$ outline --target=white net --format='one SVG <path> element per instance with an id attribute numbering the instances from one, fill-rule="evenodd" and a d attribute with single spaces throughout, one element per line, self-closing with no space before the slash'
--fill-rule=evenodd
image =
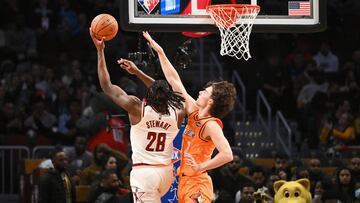
<path id="1" fill-rule="evenodd" d="M 221 46 L 220 55 L 228 55 L 239 59 L 243 58 L 243 59 L 247 60 L 251 58 L 249 46 L 249 40 L 254 20 L 259 12 L 259 7 L 251 5 L 231 6 L 219 6 L 217 5 L 213 7 L 209 6 L 207 10 L 219 29 L 221 36 Z"/>

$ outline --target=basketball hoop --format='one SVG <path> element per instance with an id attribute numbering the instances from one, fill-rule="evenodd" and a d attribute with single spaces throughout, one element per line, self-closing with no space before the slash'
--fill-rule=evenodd
<path id="1" fill-rule="evenodd" d="M 260 10 L 260 7 L 256 5 L 238 4 L 222 4 L 218 5 L 209 5 L 206 10 L 210 15 L 213 20 L 216 24 L 219 29 L 221 37 L 221 48 L 220 55 L 228 55 L 239 59 L 243 58 L 243 59 L 247 60 L 251 57 L 249 47 L 249 39 L 254 21 Z"/>

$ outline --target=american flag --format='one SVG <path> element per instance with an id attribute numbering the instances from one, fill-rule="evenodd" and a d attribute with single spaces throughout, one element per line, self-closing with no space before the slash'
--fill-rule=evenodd
<path id="1" fill-rule="evenodd" d="M 311 15 L 310 10 L 310 1 L 289 1 L 288 4 L 288 15 L 291 16 L 309 16 Z"/>

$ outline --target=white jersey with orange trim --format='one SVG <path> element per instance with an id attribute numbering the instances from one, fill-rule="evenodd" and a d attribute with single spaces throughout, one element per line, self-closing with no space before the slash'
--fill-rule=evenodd
<path id="1" fill-rule="evenodd" d="M 173 142 L 179 130 L 177 122 L 178 117 L 176 112 L 174 108 L 169 108 L 170 115 L 164 115 L 157 112 L 154 108 L 149 105 L 145 105 L 145 101 L 143 101 L 142 113 L 142 117 L 140 122 L 135 125 L 131 126 L 130 134 L 130 138 L 132 150 L 132 158 L 133 164 L 165 165 L 171 164 L 172 160 L 173 146 Z"/>

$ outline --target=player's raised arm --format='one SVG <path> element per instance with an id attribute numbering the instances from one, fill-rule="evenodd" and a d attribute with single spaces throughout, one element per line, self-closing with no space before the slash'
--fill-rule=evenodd
<path id="1" fill-rule="evenodd" d="M 149 76 L 146 74 L 135 65 L 134 62 L 133 62 L 129 60 L 120 58 L 117 62 L 120 66 L 121 68 L 125 70 L 130 74 L 137 76 L 145 85 L 148 89 L 154 82 L 154 79 Z"/>
<path id="2" fill-rule="evenodd" d="M 143 32 L 143 35 L 148 41 L 154 50 L 157 52 L 161 66 L 162 70 L 163 71 L 166 78 L 166 79 L 172 87 L 174 91 L 180 92 L 185 99 L 185 106 L 187 113 L 190 113 L 195 110 L 195 101 L 187 92 L 183 84 L 179 75 L 176 70 L 170 62 L 167 57 L 164 51 L 160 45 L 152 39 L 152 37 L 147 33 L 149 32 Z"/>
<path id="3" fill-rule="evenodd" d="M 183 93 L 187 93 L 176 70 L 175 69 L 168 59 L 164 51 L 160 45 L 152 39 L 148 32 L 143 32 L 143 36 L 147 39 L 151 46 L 157 53 L 159 57 L 160 63 L 165 76 L 167 80 L 174 90 Z"/>
<path id="4" fill-rule="evenodd" d="M 110 78 L 110 76 L 107 69 L 105 57 L 104 53 L 105 45 L 104 40 L 98 40 L 93 34 L 90 29 L 90 35 L 97 50 L 98 62 L 98 75 L 100 83 L 100 85 L 104 93 L 108 96 L 117 104 L 125 110 L 130 114 L 136 114 L 141 113 L 141 102 L 137 97 L 133 96 L 129 96 L 124 90 L 117 86 L 112 84 Z"/>

